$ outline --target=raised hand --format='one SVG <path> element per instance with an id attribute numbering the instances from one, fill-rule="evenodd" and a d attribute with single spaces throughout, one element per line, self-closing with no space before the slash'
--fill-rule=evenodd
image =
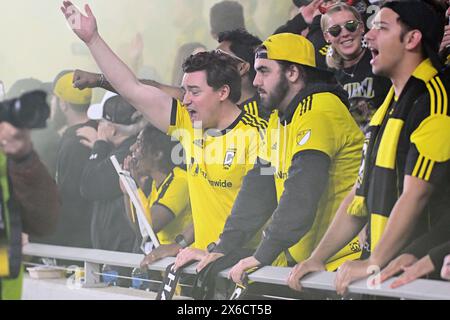
<path id="1" fill-rule="evenodd" d="M 73 31 L 82 41 L 89 45 L 98 37 L 98 31 L 96 19 L 92 12 L 90 8 L 86 3 L 85 7 L 86 15 L 83 15 L 78 8 L 69 1 L 64 1 L 61 10 Z"/>
<path id="2" fill-rule="evenodd" d="M 88 71 L 76 70 L 75 69 L 73 80 L 73 86 L 78 89 L 82 90 L 86 88 L 96 88 L 100 86 L 101 78 L 101 74 L 86 72 Z"/>
<path id="3" fill-rule="evenodd" d="M 318 11 L 319 7 L 323 4 L 324 0 L 313 0 L 311 3 L 305 6 L 301 7 L 299 11 L 302 15 L 306 23 L 309 25 L 311 24 L 314 18 L 318 13 Z"/>

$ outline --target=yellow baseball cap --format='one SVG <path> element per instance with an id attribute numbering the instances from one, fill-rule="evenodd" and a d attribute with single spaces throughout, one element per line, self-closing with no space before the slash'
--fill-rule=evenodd
<path id="1" fill-rule="evenodd" d="M 91 103 L 92 93 L 92 89 L 88 88 L 81 90 L 73 87 L 73 80 L 74 72 L 70 72 L 62 76 L 56 83 L 54 89 L 54 94 L 60 99 L 69 103 L 80 105 L 86 105 Z"/>
<path id="2" fill-rule="evenodd" d="M 290 33 L 283 33 L 270 36 L 267 40 L 264 41 L 262 45 L 267 49 L 267 59 L 274 60 L 278 60 L 291 62 L 311 67 L 316 67 L 315 50 L 314 46 L 309 40 L 302 36 Z"/>

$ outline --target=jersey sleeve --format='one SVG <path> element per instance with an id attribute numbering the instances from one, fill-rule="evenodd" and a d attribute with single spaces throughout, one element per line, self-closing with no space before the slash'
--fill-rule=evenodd
<path id="1" fill-rule="evenodd" d="M 189 114 L 187 110 L 179 100 L 173 99 L 172 106 L 171 116 L 170 121 L 170 125 L 167 134 L 171 136 L 175 139 L 183 143 L 183 141 L 187 140 L 187 135 L 191 134 L 192 128 L 192 123 L 190 119 Z"/>
<path id="2" fill-rule="evenodd" d="M 448 169 L 450 157 L 450 118 L 445 104 L 436 102 L 431 99 L 429 93 L 417 100 L 414 106 L 414 111 L 408 121 L 410 125 L 409 132 L 411 132 L 410 137 L 410 144 L 408 154 L 406 161 L 405 174 L 421 179 L 434 184 L 439 184 L 442 179 L 446 177 L 445 173 Z"/>
<path id="3" fill-rule="evenodd" d="M 189 198 L 189 193 L 187 181 L 186 176 L 186 172 L 180 174 L 181 170 L 176 172 L 173 179 L 167 187 L 166 189 L 161 192 L 160 196 L 153 205 L 161 205 L 169 209 L 174 215 L 176 217 L 185 211 L 186 207 L 188 207 L 190 203 Z"/>

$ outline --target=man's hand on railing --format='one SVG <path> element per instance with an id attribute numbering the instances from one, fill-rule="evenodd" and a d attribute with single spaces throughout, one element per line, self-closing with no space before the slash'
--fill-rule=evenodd
<path id="1" fill-rule="evenodd" d="M 202 270 L 207 266 L 220 258 L 224 256 L 224 254 L 220 253 L 216 253 L 212 252 L 214 253 L 209 253 L 204 257 L 201 259 L 196 268 L 197 272 L 199 272 Z"/>
<path id="2" fill-rule="evenodd" d="M 243 278 L 246 271 L 253 268 L 258 267 L 262 264 L 258 260 L 252 256 L 246 258 L 241 260 L 234 266 L 233 266 L 229 272 L 229 279 L 230 279 L 237 284 L 242 284 Z"/>
<path id="3" fill-rule="evenodd" d="M 140 267 L 144 269 L 144 268 L 148 268 L 148 266 L 164 258 L 169 257 L 175 257 L 181 249 L 181 246 L 175 243 L 174 244 L 170 244 L 166 245 L 162 244 L 158 248 L 154 249 L 151 253 L 146 256 L 140 264 Z"/>
<path id="4" fill-rule="evenodd" d="M 405 268 L 410 266 L 414 264 L 418 260 L 414 255 L 410 254 L 403 254 L 398 257 L 390 262 L 387 267 L 382 270 L 380 278 L 381 283 L 384 282 L 399 273 L 406 269 Z"/>
<path id="5" fill-rule="evenodd" d="M 336 275 L 335 282 L 336 292 L 342 296 L 346 295 L 349 285 L 354 282 L 361 279 L 368 277 L 371 269 L 371 265 L 368 259 L 361 261 L 346 261 L 341 267 L 340 266 Z"/>
<path id="6" fill-rule="evenodd" d="M 435 268 L 431 259 L 429 255 L 428 255 L 411 265 L 403 268 L 404 273 L 389 286 L 393 289 L 400 287 L 422 277 L 434 271 Z"/>
<path id="7" fill-rule="evenodd" d="M 325 271 L 325 266 L 323 263 L 310 259 L 308 259 L 296 265 L 292 270 L 289 275 L 287 283 L 291 289 L 298 291 L 302 291 L 303 289 L 300 280 L 309 273 L 321 271 Z"/>
<path id="8" fill-rule="evenodd" d="M 192 261 L 199 261 L 201 260 L 208 254 L 207 251 L 202 250 L 193 248 L 186 248 L 182 250 L 181 250 L 176 257 L 176 260 L 173 268 L 175 272 L 176 271 L 180 268 L 181 268 L 188 263 Z"/>

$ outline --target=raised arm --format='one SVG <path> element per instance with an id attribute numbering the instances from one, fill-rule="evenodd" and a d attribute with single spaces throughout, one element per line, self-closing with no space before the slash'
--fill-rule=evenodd
<path id="1" fill-rule="evenodd" d="M 78 89 L 82 90 L 86 88 L 102 88 L 109 91 L 118 93 L 111 85 L 107 79 L 102 74 L 94 73 L 89 72 L 81 70 L 75 70 L 74 74 L 73 85 Z M 156 81 L 147 79 L 139 79 L 139 82 L 142 84 L 154 87 L 159 89 L 175 99 L 182 100 L 184 95 L 184 91 L 181 87 L 172 86 L 160 83 Z"/>
<path id="2" fill-rule="evenodd" d="M 111 49 L 101 37 L 98 32 L 96 20 L 88 4 L 84 7 L 87 15 L 83 15 L 70 1 L 64 1 L 61 9 L 75 34 L 87 45 L 93 57 L 113 88 L 126 100 L 145 116 L 146 119 L 163 132 L 167 132 L 169 127 L 172 102 L 172 98 L 162 91 L 154 87 L 141 84 L 131 70 L 120 59 Z"/>

